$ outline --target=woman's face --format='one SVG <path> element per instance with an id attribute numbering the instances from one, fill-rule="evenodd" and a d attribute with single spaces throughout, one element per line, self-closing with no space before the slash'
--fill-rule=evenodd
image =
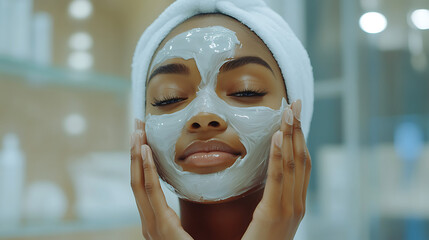
<path id="1" fill-rule="evenodd" d="M 198 192 L 191 197 L 187 196 L 186 191 L 179 188 L 186 188 L 186 182 L 174 183 L 180 180 L 169 176 L 169 166 L 186 175 L 207 175 L 205 179 L 201 178 L 197 181 L 211 181 L 209 176 L 217 176 L 213 181 L 220 179 L 221 175 L 234 165 L 238 159 L 245 159 L 248 154 L 255 155 L 251 149 L 266 145 L 267 137 L 274 130 L 279 119 L 268 120 L 274 111 L 281 108 L 283 98 L 287 99 L 281 72 L 271 53 L 262 40 L 245 26 L 234 19 L 220 14 L 212 14 L 193 17 L 175 28 L 160 45 L 154 55 L 148 76 L 146 100 L 146 114 L 150 116 L 165 116 L 171 120 L 177 117 L 178 136 L 174 146 L 174 159 L 168 159 L 167 154 L 162 154 L 163 149 L 158 147 L 154 151 L 161 177 L 174 187 L 183 196 L 195 200 Z M 213 36 L 212 32 L 205 35 L 204 31 L 213 26 L 222 26 L 213 35 L 219 39 L 218 48 L 223 50 L 213 50 L 214 41 L 196 41 L 186 48 L 186 44 L 201 36 Z M 248 121 L 257 121 L 254 131 L 251 127 L 240 130 L 243 125 L 250 125 L 254 123 L 235 121 L 227 117 L 228 113 L 222 114 L 223 110 L 231 112 L 234 118 L 241 117 Z M 175 48 L 179 44 L 183 44 L 185 50 L 198 49 L 186 58 L 177 51 L 167 51 Z M 247 138 L 238 132 L 255 132 L 255 136 Z M 151 139 L 150 129 L 148 129 L 148 143 L 156 144 L 155 140 Z M 157 119 L 158 130 L 164 126 L 161 119 Z M 203 199 L 218 199 L 213 195 L 207 196 L 199 196 Z M 266 136 L 262 133 L 256 133 L 267 125 Z M 173 162 L 168 165 L 162 164 L 163 160 Z M 263 114 L 268 115 L 265 124 Z M 210 110 L 212 105 L 219 110 Z M 263 159 L 263 154 L 257 157 Z M 257 141 L 264 142 L 259 145 Z"/>

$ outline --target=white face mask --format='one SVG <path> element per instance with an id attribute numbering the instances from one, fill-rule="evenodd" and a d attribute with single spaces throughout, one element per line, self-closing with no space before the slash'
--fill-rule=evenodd
<path id="1" fill-rule="evenodd" d="M 154 153 L 161 176 L 175 191 L 180 197 L 195 201 L 215 201 L 237 196 L 256 187 L 262 187 L 266 176 L 267 166 L 271 136 L 279 129 L 282 111 L 287 104 L 283 97 L 280 110 L 276 110 L 266 107 L 233 107 L 218 97 L 215 91 L 219 69 L 228 59 L 234 57 L 235 48 L 241 44 L 232 30 L 219 26 L 196 28 L 180 34 L 168 41 L 155 57 L 152 66 L 173 58 L 194 59 L 202 78 L 196 98 L 183 109 L 172 114 L 152 115 L 147 115 L 145 128 L 148 142 Z M 175 145 L 188 120 L 202 112 L 216 114 L 235 130 L 246 150 L 247 154 L 243 157 L 239 157 L 232 166 L 219 172 L 207 174 L 200 174 L 184 171 L 175 161 Z"/>

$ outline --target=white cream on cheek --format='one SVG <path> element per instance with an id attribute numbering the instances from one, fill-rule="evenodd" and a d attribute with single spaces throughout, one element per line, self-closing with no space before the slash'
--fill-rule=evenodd
<path id="1" fill-rule="evenodd" d="M 262 186 L 266 176 L 267 162 L 271 137 L 275 131 L 279 129 L 282 111 L 287 103 L 283 97 L 281 110 L 276 110 L 266 107 L 235 107 L 228 104 L 217 96 L 215 89 L 217 81 L 217 75 L 221 66 L 230 58 L 234 57 L 235 48 L 241 44 L 232 30 L 219 26 L 196 28 L 180 34 L 168 41 L 155 57 L 152 67 L 171 58 L 194 59 L 202 78 L 196 98 L 183 109 L 172 114 L 154 115 L 148 114 L 145 127 L 147 138 L 157 160 L 158 168 L 163 178 L 176 192 L 180 197 L 195 201 L 213 201 L 225 199 L 239 195 L 257 186 Z M 200 112 L 212 113 L 217 115 L 236 131 L 247 152 L 246 156 L 238 158 L 232 166 L 222 171 L 209 174 L 200 174 L 184 171 L 175 162 L 175 145 L 187 121 Z"/>

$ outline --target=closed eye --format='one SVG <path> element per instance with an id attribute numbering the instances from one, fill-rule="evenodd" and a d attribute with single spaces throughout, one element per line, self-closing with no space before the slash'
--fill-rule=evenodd
<path id="1" fill-rule="evenodd" d="M 243 90 L 229 94 L 226 96 L 241 97 L 261 97 L 266 95 L 267 93 L 266 91 L 262 90 L 256 90 L 246 89 L 244 90 Z"/>
<path id="2" fill-rule="evenodd" d="M 157 107 L 161 107 L 176 103 L 186 100 L 188 98 L 184 98 L 173 96 L 169 96 L 159 99 L 154 99 L 153 103 L 151 103 L 152 106 Z"/>

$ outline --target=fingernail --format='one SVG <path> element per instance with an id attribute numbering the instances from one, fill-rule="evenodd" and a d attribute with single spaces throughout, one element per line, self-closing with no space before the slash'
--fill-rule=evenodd
<path id="1" fill-rule="evenodd" d="M 277 131 L 274 135 L 273 137 L 274 143 L 278 148 L 281 148 L 282 145 L 283 135 L 281 131 Z"/>
<path id="2" fill-rule="evenodd" d="M 300 114 L 301 116 L 301 113 L 302 103 L 300 99 L 299 99 L 293 103 L 292 106 L 292 110 L 294 115 L 297 120 L 301 121 Z"/>
<path id="3" fill-rule="evenodd" d="M 141 152 L 142 160 L 145 161 L 146 161 L 147 157 L 146 148 L 143 144 L 141 147 Z"/>
<path id="4" fill-rule="evenodd" d="M 135 121 L 135 129 L 143 129 L 144 127 L 144 122 L 141 120 L 136 118 Z"/>
<path id="5" fill-rule="evenodd" d="M 287 123 L 288 125 L 292 125 L 293 123 L 293 113 L 291 109 L 290 110 L 290 106 L 286 106 L 286 107 L 283 114 L 283 121 Z"/>
<path id="6" fill-rule="evenodd" d="M 130 145 L 133 145 L 135 142 L 136 136 L 136 132 L 133 132 L 131 135 L 131 140 Z"/>
<path id="7" fill-rule="evenodd" d="M 140 129 L 139 129 L 135 131 L 136 135 L 137 135 L 140 142 L 142 142 L 143 135 L 143 131 Z"/>

